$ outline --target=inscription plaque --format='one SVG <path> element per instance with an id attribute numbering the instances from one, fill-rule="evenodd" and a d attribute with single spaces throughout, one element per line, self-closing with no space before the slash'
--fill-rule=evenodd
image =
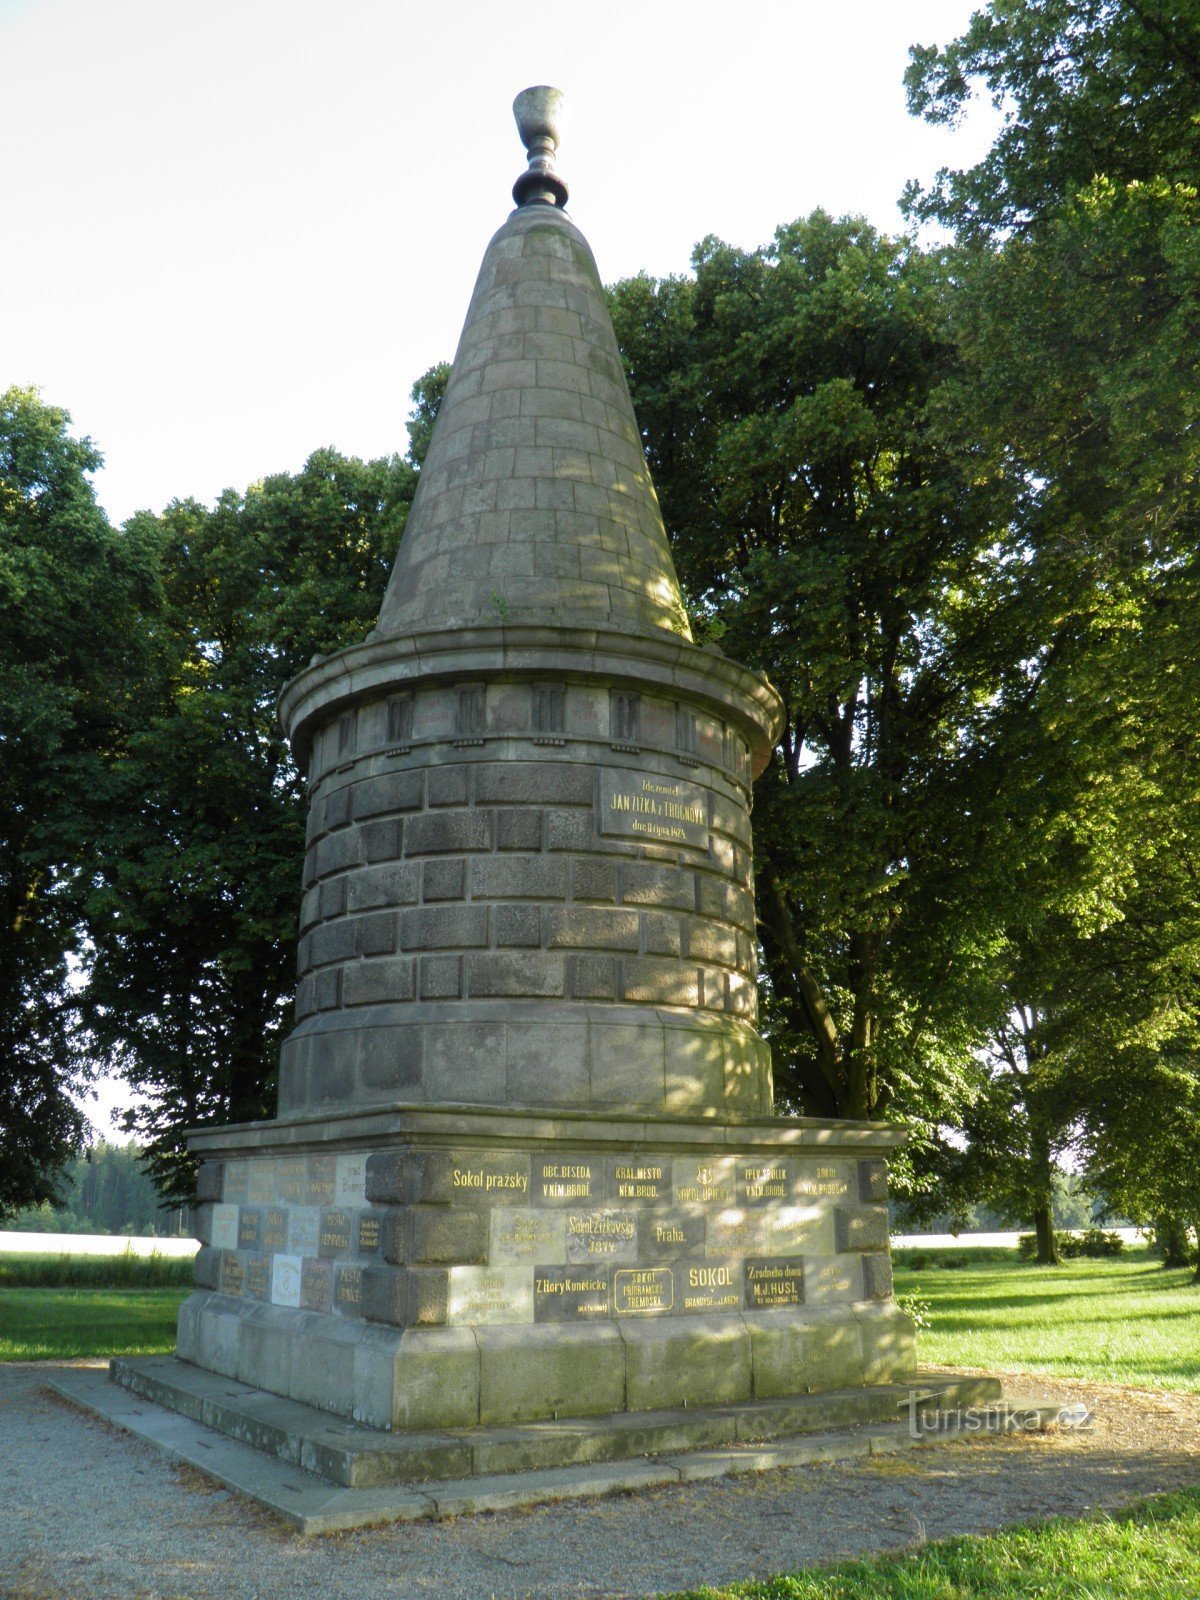
<path id="1" fill-rule="evenodd" d="M 247 1199 L 251 1204 L 262 1205 L 273 1201 L 275 1197 L 276 1173 L 274 1160 L 256 1160 L 249 1164 L 247 1188 Z"/>
<path id="2" fill-rule="evenodd" d="M 608 1270 L 602 1267 L 575 1268 L 553 1265 L 536 1267 L 534 1278 L 534 1319 L 539 1322 L 554 1321 L 589 1320 L 608 1317 L 610 1305 L 610 1290 Z"/>
<path id="3" fill-rule="evenodd" d="M 360 1314 L 361 1308 L 362 1267 L 341 1267 L 336 1271 L 335 1304 L 338 1309 L 349 1314 Z"/>
<path id="4" fill-rule="evenodd" d="M 358 1154 L 340 1155 L 336 1158 L 335 1179 L 335 1199 L 339 1205 L 352 1206 L 364 1204 L 365 1199 L 366 1169 L 366 1156 Z"/>
<path id="5" fill-rule="evenodd" d="M 802 1304 L 804 1297 L 804 1277 L 803 1262 L 798 1259 L 747 1259 L 744 1264 L 745 1305 L 747 1309 L 768 1309 Z"/>
<path id="6" fill-rule="evenodd" d="M 238 1249 L 258 1249 L 260 1242 L 260 1225 L 261 1217 L 259 1209 L 242 1208 L 239 1215 Z"/>
<path id="7" fill-rule="evenodd" d="M 596 1260 L 633 1261 L 637 1260 L 637 1227 L 635 1217 L 628 1211 L 608 1209 L 567 1213 L 566 1236 L 568 1263 L 575 1264 Z"/>
<path id="8" fill-rule="evenodd" d="M 730 1310 L 741 1307 L 741 1263 L 696 1262 L 681 1265 L 677 1270 L 680 1285 L 681 1307 L 684 1311 Z"/>
<path id="9" fill-rule="evenodd" d="M 302 1261 L 299 1255 L 277 1254 L 272 1258 L 271 1303 L 298 1308 L 300 1302 Z"/>
<path id="10" fill-rule="evenodd" d="M 222 1253 L 220 1264 L 219 1287 L 221 1293 L 240 1297 L 243 1293 L 244 1274 L 241 1258 L 236 1252 L 227 1251 Z"/>
<path id="11" fill-rule="evenodd" d="M 751 1203 L 790 1198 L 792 1177 L 787 1164 L 781 1161 L 764 1163 L 739 1159 L 737 1163 L 737 1180 L 738 1198 L 741 1203 Z"/>
<path id="12" fill-rule="evenodd" d="M 586 1157 L 568 1155 L 552 1160 L 536 1159 L 533 1166 L 534 1196 L 543 1203 L 569 1203 L 593 1198 L 599 1179 L 597 1165 Z"/>
<path id="13" fill-rule="evenodd" d="M 361 1256 L 373 1255 L 378 1252 L 380 1244 L 380 1220 L 377 1214 L 363 1213 L 357 1218 L 357 1253 Z"/>
<path id="14" fill-rule="evenodd" d="M 245 1295 L 261 1301 L 269 1300 L 270 1295 L 270 1275 L 268 1259 L 261 1255 L 252 1255 L 246 1262 L 244 1285 Z"/>
<path id="15" fill-rule="evenodd" d="M 250 1163 L 246 1160 L 227 1162 L 224 1170 L 222 1190 L 223 1198 L 228 1202 L 243 1203 L 248 1199 L 249 1168 Z"/>
<path id="16" fill-rule="evenodd" d="M 353 1233 L 353 1218 L 348 1210 L 332 1209 L 324 1211 L 321 1215 L 318 1250 L 320 1257 L 330 1257 L 350 1251 Z"/>
<path id="17" fill-rule="evenodd" d="M 455 1159 L 451 1167 L 451 1186 L 456 1198 L 459 1194 L 484 1195 L 498 1201 L 520 1204 L 528 1197 L 530 1188 L 530 1161 L 528 1156 L 500 1154 L 473 1154 Z"/>
<path id="18" fill-rule="evenodd" d="M 646 1261 L 670 1261 L 693 1255 L 703 1255 L 705 1247 L 705 1219 L 702 1213 L 679 1211 L 666 1214 L 643 1213 L 638 1217 L 639 1240 L 638 1247 L 640 1259 Z"/>
<path id="19" fill-rule="evenodd" d="M 834 1218 L 831 1210 L 814 1204 L 786 1204 L 769 1212 L 766 1217 L 766 1254 L 782 1256 L 797 1254 L 832 1254 L 834 1250 Z"/>
<path id="20" fill-rule="evenodd" d="M 671 1267 L 654 1267 L 650 1268 L 617 1269 L 613 1276 L 614 1308 L 617 1315 L 647 1314 L 669 1312 L 674 1308 L 674 1275 Z"/>
<path id="21" fill-rule="evenodd" d="M 606 769 L 600 773 L 599 830 L 602 834 L 649 839 L 707 850 L 709 842 L 707 791 L 701 785 L 626 770 Z"/>
<path id="22" fill-rule="evenodd" d="M 728 1206 L 734 1203 L 734 1175 L 735 1161 L 731 1158 L 720 1157 L 707 1160 L 684 1159 L 672 1161 L 672 1176 L 675 1203 Z"/>
<path id="23" fill-rule="evenodd" d="M 308 1156 L 307 1161 L 305 1199 L 308 1204 L 317 1206 L 330 1204 L 334 1197 L 336 1173 L 336 1157 L 331 1156 Z"/>
<path id="24" fill-rule="evenodd" d="M 794 1195 L 800 1199 L 844 1198 L 857 1191 L 857 1163 L 836 1161 L 832 1162 L 806 1162 L 799 1164 L 793 1190 Z"/>
<path id="25" fill-rule="evenodd" d="M 298 1204 L 304 1200 L 306 1190 L 307 1176 L 306 1160 L 302 1157 L 282 1158 L 277 1164 L 277 1175 L 278 1195 L 281 1200 Z"/>
<path id="26" fill-rule="evenodd" d="M 566 1214 L 528 1208 L 493 1208 L 490 1217 L 489 1264 L 504 1265 L 537 1261 L 560 1261 L 566 1256 Z"/>
<path id="27" fill-rule="evenodd" d="M 305 1259 L 302 1267 L 300 1304 L 302 1308 L 317 1311 L 329 1311 L 331 1307 L 332 1291 L 332 1268 L 324 1261 Z"/>
<path id="28" fill-rule="evenodd" d="M 761 1253 L 765 1248 L 764 1219 L 760 1211 L 734 1207 L 725 1209 L 708 1218 L 706 1228 L 706 1254 L 711 1255 Z"/>
<path id="29" fill-rule="evenodd" d="M 449 1269 L 449 1283 L 447 1321 L 454 1323 L 519 1323 L 531 1321 L 533 1308 L 532 1282 L 533 1274 L 529 1267 L 502 1267 L 455 1266 Z"/>
<path id="30" fill-rule="evenodd" d="M 805 1258 L 805 1299 L 808 1304 L 844 1303 L 861 1298 L 862 1284 L 861 1258 L 857 1256 L 827 1257 L 810 1256 Z"/>
<path id="31" fill-rule="evenodd" d="M 607 1191 L 610 1198 L 618 1200 L 655 1201 L 669 1198 L 670 1182 L 670 1163 L 661 1161 L 621 1158 L 610 1158 L 607 1165 Z"/>
<path id="32" fill-rule="evenodd" d="M 320 1212 L 314 1207 L 303 1207 L 290 1210 L 288 1229 L 288 1252 L 297 1255 L 315 1255 L 318 1249 Z"/>
<path id="33" fill-rule="evenodd" d="M 220 1250 L 230 1250 L 238 1248 L 238 1206 L 234 1204 L 217 1204 L 212 1207 L 211 1230 L 211 1247 Z"/>
<path id="34" fill-rule="evenodd" d="M 286 1250 L 287 1246 L 288 1222 L 288 1214 L 285 1207 L 273 1206 L 265 1209 L 262 1216 L 261 1248 L 266 1251 Z"/>

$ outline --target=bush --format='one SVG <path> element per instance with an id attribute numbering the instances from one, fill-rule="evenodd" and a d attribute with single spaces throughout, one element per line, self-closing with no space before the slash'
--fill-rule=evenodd
<path id="1" fill-rule="evenodd" d="M 1124 1241 L 1114 1232 L 1092 1227 L 1077 1234 L 1063 1231 L 1056 1231 L 1054 1237 L 1057 1253 L 1061 1259 L 1097 1258 L 1116 1257 L 1124 1251 Z M 1037 1251 L 1036 1235 L 1026 1234 L 1019 1237 L 1018 1250 L 1022 1260 L 1032 1261 L 1036 1259 Z"/>

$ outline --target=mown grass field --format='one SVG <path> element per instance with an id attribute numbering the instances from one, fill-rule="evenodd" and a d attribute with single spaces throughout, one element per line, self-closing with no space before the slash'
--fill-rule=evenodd
<path id="1" fill-rule="evenodd" d="M 1200 1489 L 1150 1499 L 1124 1515 L 1050 1522 L 932 1544 L 916 1552 L 715 1589 L 706 1587 L 674 1596 L 669 1600 L 1129 1600 L 1129 1596 L 1145 1596 L 1147 1600 L 1195 1600 L 1200 1593 Z"/>
<path id="2" fill-rule="evenodd" d="M 0 1255 L 0 1362 L 61 1359 L 115 1355 L 167 1353 L 174 1348 L 177 1310 L 191 1282 L 192 1262 L 189 1258 L 137 1257 L 128 1253 L 115 1257 L 18 1254 Z"/>
<path id="3" fill-rule="evenodd" d="M 1127 1385 L 1200 1391 L 1200 1288 L 1191 1285 L 1191 1269 L 1165 1271 L 1147 1250 L 1138 1250 L 1113 1259 L 1072 1261 L 1055 1268 L 1036 1267 L 1009 1259 L 952 1267 L 927 1265 L 917 1272 L 903 1268 L 903 1252 L 897 1260 L 896 1293 L 928 1302 L 930 1326 L 919 1335 L 918 1350 L 922 1364 L 1030 1371 Z M 962 1261 L 970 1251 L 948 1257 Z"/>

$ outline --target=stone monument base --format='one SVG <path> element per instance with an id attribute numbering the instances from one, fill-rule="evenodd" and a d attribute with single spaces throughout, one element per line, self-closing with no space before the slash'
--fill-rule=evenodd
<path id="1" fill-rule="evenodd" d="M 198 1288 L 180 1310 L 178 1352 L 182 1360 L 247 1386 L 383 1430 L 455 1428 L 738 1403 L 907 1381 L 914 1370 L 913 1325 L 891 1297 L 884 1155 L 904 1134 L 882 1125 L 790 1119 L 745 1122 L 416 1107 L 400 1107 L 228 1128 L 194 1135 L 191 1146 L 201 1155 Z"/>

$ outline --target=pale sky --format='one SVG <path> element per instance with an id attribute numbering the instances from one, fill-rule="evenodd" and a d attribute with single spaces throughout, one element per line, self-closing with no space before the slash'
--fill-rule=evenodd
<path id="1" fill-rule="evenodd" d="M 975 161 L 990 141 L 995 119 L 986 107 L 957 130 L 931 129 L 906 115 L 902 79 L 910 43 L 946 42 L 966 27 L 973 0 L 794 0 L 505 4 L 489 0 L 0 0 L 0 130 L 7 186 L 0 265 L 0 387 L 33 383 L 103 450 L 97 495 L 115 522 L 187 495 L 206 501 L 280 470 L 297 470 L 320 445 L 369 458 L 405 450 L 411 385 L 432 362 L 452 356 L 484 245 L 511 209 L 511 186 L 525 163 L 509 107 L 522 87 L 550 82 L 570 97 L 558 167 L 571 188 L 570 213 L 588 237 L 606 282 L 644 269 L 657 276 L 686 271 L 694 243 L 711 233 L 750 248 L 813 207 L 864 214 L 885 231 L 902 228 L 897 202 L 904 180 Z"/>

